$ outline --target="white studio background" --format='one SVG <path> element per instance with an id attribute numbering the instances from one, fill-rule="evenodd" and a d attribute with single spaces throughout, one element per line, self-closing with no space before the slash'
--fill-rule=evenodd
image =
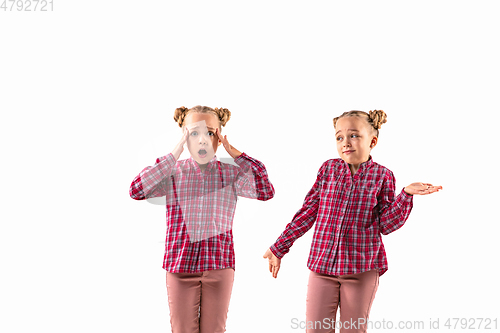
<path id="1" fill-rule="evenodd" d="M 353 2 L 307 1 L 86 1 L 54 0 L 54 11 L 36 12 L 0 10 L 0 90 L 2 173 L 0 248 L 0 332 L 170 332 L 163 260 L 164 208 L 130 199 L 127 191 L 134 176 L 158 157 L 170 152 L 182 134 L 172 119 L 175 108 L 200 104 L 231 109 L 232 118 L 223 130 L 232 145 L 265 163 L 277 194 L 268 202 L 239 200 L 235 218 L 236 274 L 226 332 L 300 332 L 290 326 L 292 319 L 305 320 L 305 299 L 308 271 L 306 265 L 312 231 L 297 241 L 283 260 L 278 279 L 272 279 L 262 256 L 300 207 L 323 161 L 337 156 L 331 119 L 344 111 L 382 109 L 389 115 L 372 158 L 395 173 L 398 191 L 411 182 L 424 181 L 445 187 L 442 192 L 414 199 L 414 209 L 405 227 L 384 238 L 390 269 L 382 278 L 371 312 L 372 321 L 425 321 L 440 318 L 442 330 L 445 318 L 493 318 L 500 313 L 498 279 L 498 166 L 499 86 L 498 9 L 496 1 L 359 1 Z M 218 157 L 229 156 L 219 149 Z"/>

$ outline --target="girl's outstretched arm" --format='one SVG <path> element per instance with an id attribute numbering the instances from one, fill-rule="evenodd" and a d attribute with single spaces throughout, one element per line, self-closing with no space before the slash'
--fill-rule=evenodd
<path id="1" fill-rule="evenodd" d="M 388 171 L 382 186 L 382 188 L 379 199 L 380 214 L 379 225 L 380 232 L 385 235 L 386 235 L 402 227 L 408 218 L 413 206 L 413 194 L 424 195 L 436 192 L 443 188 L 440 186 L 433 186 L 432 184 L 424 183 L 414 183 L 404 188 L 398 196 L 395 196 L 395 179 L 392 172 Z"/>
<path id="2" fill-rule="evenodd" d="M 328 162 L 325 162 L 321 167 L 317 175 L 316 182 L 306 196 L 302 207 L 295 215 L 290 223 L 288 224 L 283 232 L 273 245 L 268 249 L 264 255 L 264 258 L 269 258 L 269 269 L 275 279 L 280 267 L 281 259 L 289 250 L 295 241 L 310 229 L 316 220 L 318 214 L 321 191 L 325 175 L 329 172 L 327 169 Z"/>

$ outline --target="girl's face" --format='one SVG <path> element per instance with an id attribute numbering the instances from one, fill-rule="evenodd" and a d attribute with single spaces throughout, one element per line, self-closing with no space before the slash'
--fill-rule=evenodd
<path id="1" fill-rule="evenodd" d="M 336 132 L 335 136 L 339 155 L 346 163 L 359 167 L 361 163 L 366 162 L 369 158 L 371 150 L 377 144 L 377 137 L 374 135 L 370 125 L 365 119 L 357 116 L 351 116 L 338 119 L 335 128 Z"/>
<path id="2" fill-rule="evenodd" d="M 191 155 L 196 162 L 201 165 L 206 165 L 214 156 L 220 143 L 217 138 L 215 132 L 219 125 L 219 121 L 215 115 L 211 113 L 189 113 L 184 120 L 184 126 L 188 128 L 189 134 L 187 141 L 187 146 Z"/>

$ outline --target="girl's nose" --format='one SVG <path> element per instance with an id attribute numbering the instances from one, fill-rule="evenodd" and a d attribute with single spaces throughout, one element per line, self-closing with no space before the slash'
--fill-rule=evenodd
<path id="1" fill-rule="evenodd" d="M 208 140 L 206 136 L 204 135 L 200 135 L 199 138 L 199 143 L 202 144 L 207 144 L 208 142 Z"/>

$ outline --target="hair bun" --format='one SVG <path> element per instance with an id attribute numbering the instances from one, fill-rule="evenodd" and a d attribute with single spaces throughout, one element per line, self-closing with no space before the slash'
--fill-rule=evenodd
<path id="1" fill-rule="evenodd" d="M 387 121 L 387 117 L 386 113 L 382 110 L 372 110 L 374 111 L 369 111 L 369 117 L 371 121 L 373 127 L 377 130 L 381 128 L 382 124 L 386 123 Z"/>
<path id="2" fill-rule="evenodd" d="M 226 108 L 215 108 L 214 110 L 218 117 L 221 125 L 224 126 L 229 120 L 231 116 L 231 112 Z"/>
<path id="3" fill-rule="evenodd" d="M 182 125 L 189 109 L 183 106 L 181 107 L 176 109 L 174 115 L 174 119 L 179 125 L 179 127 L 182 127 Z"/>
<path id="4" fill-rule="evenodd" d="M 174 116 L 174 120 L 178 123 L 179 127 L 183 126 L 185 119 L 189 113 L 193 112 L 194 113 L 210 113 L 215 115 L 218 119 L 221 125 L 224 126 L 231 117 L 231 113 L 228 109 L 224 108 L 217 108 L 213 109 L 209 107 L 205 106 L 198 105 L 190 109 L 183 106 L 175 110 Z"/>

